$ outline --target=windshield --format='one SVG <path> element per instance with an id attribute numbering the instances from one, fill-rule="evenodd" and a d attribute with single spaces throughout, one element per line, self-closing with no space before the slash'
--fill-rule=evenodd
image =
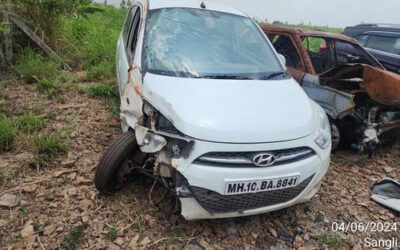
<path id="1" fill-rule="evenodd" d="M 250 18 L 243 17 L 219 12 L 185 8 L 169 8 L 163 9 L 151 10 L 147 25 L 144 46 L 144 62 L 146 70 L 152 73 L 172 76 L 202 78 L 241 79 L 263 79 L 280 76 L 285 76 L 284 70 L 260 31 Z"/>

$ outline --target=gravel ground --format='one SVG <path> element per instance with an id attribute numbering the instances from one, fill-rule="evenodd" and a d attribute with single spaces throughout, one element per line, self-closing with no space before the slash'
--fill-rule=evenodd
<path id="1" fill-rule="evenodd" d="M 28 166 L 34 156 L 31 135 L 19 135 L 16 148 L 9 152 L 0 153 L 0 166 L 8 166 L 3 183 L 0 187 L 0 217 L 0 249 L 57 249 L 62 245 L 66 248 L 76 245 L 78 249 L 127 249 L 132 248 L 167 249 L 254 249 L 258 248 L 285 249 L 315 249 L 336 247 L 346 249 L 362 249 L 364 238 L 383 239 L 400 238 L 400 231 L 376 232 L 370 229 L 362 231 L 348 232 L 332 230 L 332 225 L 355 222 L 364 223 L 370 222 L 395 223 L 400 227 L 399 214 L 382 207 L 370 200 L 371 185 L 386 176 L 400 181 L 400 149 L 395 145 L 381 150 L 371 159 L 349 152 L 341 152 L 333 156 L 333 161 L 320 190 L 310 202 L 271 213 L 241 218 L 197 221 L 186 221 L 174 212 L 175 202 L 173 195 L 167 195 L 156 206 L 148 198 L 153 182 L 147 179 L 139 179 L 123 190 L 112 196 L 99 196 L 93 184 L 94 170 L 102 152 L 120 132 L 119 120 L 110 116 L 110 108 L 105 100 L 90 98 L 73 88 L 66 88 L 63 92 L 64 100 L 51 100 L 37 92 L 33 86 L 9 80 L 2 93 L 11 104 L 0 107 L 0 111 L 10 116 L 19 114 L 24 110 L 40 109 L 47 122 L 46 131 L 55 131 L 69 125 L 73 121 L 73 129 L 69 141 L 69 151 L 52 162 L 47 168 L 38 169 Z M 162 198 L 167 190 L 156 183 L 152 197 L 153 202 Z"/>

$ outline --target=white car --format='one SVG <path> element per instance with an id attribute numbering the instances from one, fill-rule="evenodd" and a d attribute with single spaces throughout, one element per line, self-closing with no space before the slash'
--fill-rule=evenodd
<path id="1" fill-rule="evenodd" d="M 278 55 L 265 35 L 254 21 L 239 10 L 209 1 L 193 0 L 139 0 L 130 8 L 118 43 L 117 56 L 117 72 L 121 103 L 121 121 L 124 134 L 106 150 L 97 168 L 95 184 L 100 192 L 109 194 L 121 188 L 127 181 L 141 173 L 152 177 L 161 182 L 179 198 L 182 215 L 189 220 L 243 216 L 257 214 L 284 208 L 310 199 L 319 189 L 321 181 L 329 166 L 331 145 L 329 121 L 323 109 L 307 97 L 304 91 L 286 71 L 284 60 Z"/>

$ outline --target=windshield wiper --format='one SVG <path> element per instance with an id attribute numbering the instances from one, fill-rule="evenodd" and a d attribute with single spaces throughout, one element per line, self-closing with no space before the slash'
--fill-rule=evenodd
<path id="1" fill-rule="evenodd" d="M 199 78 L 203 78 L 216 79 L 227 79 L 244 80 L 252 80 L 253 78 L 245 76 L 233 75 L 205 75 L 203 76 L 199 76 Z"/>
<path id="2" fill-rule="evenodd" d="M 264 76 L 259 79 L 264 80 L 268 80 L 278 76 L 282 76 L 285 77 L 287 76 L 287 72 L 285 71 L 278 71 L 276 72 L 272 72 L 267 75 Z"/>

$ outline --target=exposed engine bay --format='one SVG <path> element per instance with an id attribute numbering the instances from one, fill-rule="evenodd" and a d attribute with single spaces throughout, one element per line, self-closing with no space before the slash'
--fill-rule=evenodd
<path id="1" fill-rule="evenodd" d="M 318 76 L 307 74 L 303 79 L 302 86 L 309 96 L 323 107 L 341 132 L 341 138 L 352 147 L 358 149 L 362 152 L 370 154 L 377 148 L 379 144 L 395 140 L 400 138 L 400 76 L 393 73 L 362 64 L 349 64 L 336 67 Z"/>

